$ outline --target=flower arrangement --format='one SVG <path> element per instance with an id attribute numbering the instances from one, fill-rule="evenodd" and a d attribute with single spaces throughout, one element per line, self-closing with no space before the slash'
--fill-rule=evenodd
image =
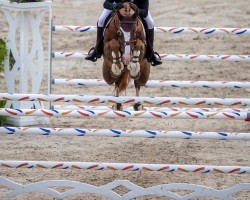
<path id="1" fill-rule="evenodd" d="M 7 53 L 6 40 L 1 38 L 0 39 L 0 71 L 1 73 L 4 69 L 4 61 Z"/>
<path id="2" fill-rule="evenodd" d="M 0 116 L 0 126 L 3 126 L 6 122 L 8 117 L 6 116 Z M 4 107 L 6 103 L 6 101 L 0 100 L 0 108 L 4 108 Z"/>
<path id="3" fill-rule="evenodd" d="M 42 2 L 45 0 L 10 0 L 11 3 L 15 2 L 19 3 L 23 3 L 34 2 Z"/>
<path id="4" fill-rule="evenodd" d="M 6 40 L 1 38 L 0 39 L 0 71 L 1 73 L 4 69 L 4 61 L 7 53 Z M 0 126 L 1 126 L 6 122 L 7 118 L 8 117 L 0 116 Z M 6 102 L 7 101 L 0 101 L 0 108 L 3 108 L 5 106 Z"/>

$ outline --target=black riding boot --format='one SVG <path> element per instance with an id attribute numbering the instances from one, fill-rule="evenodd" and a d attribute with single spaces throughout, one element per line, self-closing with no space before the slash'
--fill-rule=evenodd
<path id="1" fill-rule="evenodd" d="M 150 42 L 149 47 L 149 62 L 151 62 L 152 66 L 154 66 L 162 64 L 161 58 L 160 57 L 158 53 L 156 51 L 155 53 L 153 49 L 154 43 L 154 29 L 149 29 L 148 32 L 148 42 Z"/>
<path id="2" fill-rule="evenodd" d="M 91 48 L 88 54 L 85 58 L 87 60 L 89 60 L 93 62 L 96 62 L 98 58 L 100 58 L 103 53 L 103 27 L 98 27 L 97 25 L 97 35 L 96 46 Z"/>

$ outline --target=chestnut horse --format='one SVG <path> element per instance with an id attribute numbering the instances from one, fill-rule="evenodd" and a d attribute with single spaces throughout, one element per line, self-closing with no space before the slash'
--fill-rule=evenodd
<path id="1" fill-rule="evenodd" d="M 106 27 L 104 39 L 104 47 L 103 56 L 104 60 L 103 65 L 103 76 L 105 81 L 109 84 L 115 83 L 115 92 L 117 97 L 123 91 L 125 91 L 131 78 L 134 79 L 134 84 L 136 91 L 136 96 L 139 96 L 140 87 L 145 85 L 148 80 L 150 72 L 150 64 L 147 60 L 146 55 L 146 43 L 145 32 L 142 21 L 139 17 L 138 10 L 134 4 L 128 3 L 127 2 L 123 4 L 123 8 L 116 12 Z M 134 110 L 143 110 L 143 105 L 136 103 L 138 104 L 134 104 Z M 118 110 L 122 110 L 122 106 L 119 102 L 113 106 L 113 109 Z"/>

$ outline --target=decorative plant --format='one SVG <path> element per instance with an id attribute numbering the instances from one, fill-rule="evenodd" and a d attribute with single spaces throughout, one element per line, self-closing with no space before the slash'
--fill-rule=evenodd
<path id="1" fill-rule="evenodd" d="M 6 123 L 7 119 L 7 116 L 0 116 L 0 126 L 2 126 Z M 6 103 L 6 101 L 2 101 L 1 99 L 0 104 L 0 108 L 4 108 L 4 107 Z"/>
<path id="2" fill-rule="evenodd" d="M 4 61 L 7 53 L 6 40 L 1 38 L 0 39 L 0 72 L 4 71 Z M 0 126 L 1 126 L 6 122 L 7 118 L 8 117 L 0 116 Z M 6 102 L 7 101 L 0 101 L 0 108 L 3 108 L 5 106 Z"/>
<path id="3" fill-rule="evenodd" d="M 6 40 L 1 38 L 0 39 L 0 71 L 1 73 L 4 69 L 4 61 L 7 53 Z"/>
<path id="4" fill-rule="evenodd" d="M 23 3 L 34 2 L 42 2 L 45 0 L 10 0 L 11 3 L 15 2 L 19 3 Z"/>

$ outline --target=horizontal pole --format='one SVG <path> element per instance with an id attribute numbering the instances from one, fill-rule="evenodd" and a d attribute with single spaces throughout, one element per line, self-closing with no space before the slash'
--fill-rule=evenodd
<path id="1" fill-rule="evenodd" d="M 181 34 L 200 34 L 209 35 L 222 34 L 241 35 L 245 35 L 250 34 L 250 28 L 219 28 L 191 27 L 155 27 L 155 32 L 158 33 L 162 33 Z M 57 26 L 53 26 L 53 31 L 60 32 L 96 32 L 97 28 L 96 26 L 82 26 L 62 25 L 55 25 Z"/>
<path id="2" fill-rule="evenodd" d="M 84 136 L 117 137 L 132 137 L 155 138 L 169 138 L 192 139 L 203 139 L 224 140 L 250 140 L 250 133 L 240 133 L 218 132 L 204 132 L 182 131 L 168 131 L 146 130 L 130 130 L 108 129 L 96 129 L 74 128 L 56 128 L 34 127 L 0 127 L 0 133 L 5 134 L 15 134 L 38 135 L 57 135 L 80 136 Z"/>
<path id="3" fill-rule="evenodd" d="M 160 54 L 160 56 L 162 60 L 175 61 L 220 61 L 239 62 L 249 62 L 250 60 L 250 55 L 204 55 L 186 54 Z M 55 52 L 51 55 L 55 58 L 74 59 L 84 59 L 87 54 L 88 53 L 72 52 Z"/>
<path id="4" fill-rule="evenodd" d="M 249 109 L 247 108 L 204 108 L 195 108 L 181 107 L 183 108 L 175 107 L 143 107 L 143 110 L 148 111 L 157 111 L 161 112 L 168 111 L 179 111 L 190 112 L 188 111 L 197 112 L 249 112 Z M 82 105 L 53 105 L 52 107 L 53 109 L 70 110 L 113 110 L 112 107 L 113 106 L 100 106 Z M 128 108 L 124 108 L 123 111 L 132 111 L 135 109 L 132 107 L 126 107 Z"/>
<path id="5" fill-rule="evenodd" d="M 89 103 L 113 103 L 132 104 L 139 103 L 147 105 L 181 105 L 183 106 L 188 105 L 192 105 L 201 106 L 205 105 L 214 106 L 212 105 L 220 106 L 224 105 L 231 106 L 250 106 L 250 99 L 230 98 L 201 98 L 167 97 L 145 97 L 125 96 L 121 96 L 117 97 L 113 96 L 83 95 L 62 95 L 32 94 L 8 93 L 0 93 L 0 100 L 15 101 L 33 101 L 56 102 L 73 102 L 78 103 L 82 102 Z"/>
<path id="6" fill-rule="evenodd" d="M 100 110 L 61 110 L 39 109 L 14 109 L 0 108 L 0 116 L 31 116 L 54 117 L 72 117 L 95 118 L 99 117 L 104 118 L 143 118 L 166 119 L 215 119 L 238 120 L 243 120 L 250 121 L 250 113 L 246 112 L 190 112 L 168 111 L 164 112 L 154 111 L 120 111 L 110 110 L 106 111 Z"/>
<path id="7" fill-rule="evenodd" d="M 0 168 L 14 168 L 12 169 L 26 168 L 55 169 L 74 169 L 97 170 L 111 170 L 134 171 L 145 171 L 168 172 L 186 172 L 209 173 L 218 173 L 239 174 L 250 174 L 250 167 L 238 166 L 217 166 L 195 165 L 183 165 L 161 164 L 148 164 L 126 163 L 110 163 L 88 162 L 61 162 L 39 161 L 8 161 L 0 160 Z"/>
<path id="8" fill-rule="evenodd" d="M 180 87 L 192 87 L 211 88 L 250 88 L 250 82 L 239 82 L 219 81 L 184 81 L 164 80 L 149 80 L 146 84 L 145 86 L 148 87 L 175 87 L 173 88 Z M 90 86 L 105 86 L 109 85 L 103 80 L 97 79 L 54 79 L 52 84 L 59 85 L 71 85 Z M 131 81 L 130 84 L 133 85 L 133 81 Z"/>

